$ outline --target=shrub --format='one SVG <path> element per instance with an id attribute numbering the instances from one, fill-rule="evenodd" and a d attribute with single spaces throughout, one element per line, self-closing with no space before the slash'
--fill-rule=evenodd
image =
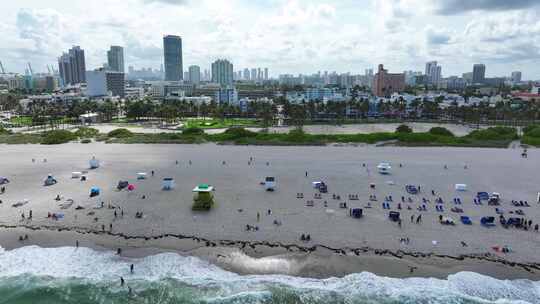
<path id="1" fill-rule="evenodd" d="M 532 124 L 534 125 L 529 125 L 525 127 L 522 129 L 523 133 L 527 135 L 529 133 L 535 129 L 540 128 L 540 125 L 536 125 Z"/>
<path id="2" fill-rule="evenodd" d="M 108 137 L 113 138 L 125 138 L 132 137 L 134 134 L 130 131 L 124 128 L 119 128 L 121 129 L 117 129 L 110 131 L 107 135 Z"/>
<path id="3" fill-rule="evenodd" d="M 396 129 L 396 133 L 412 133 L 413 131 L 409 126 L 402 124 L 403 125 L 399 125 Z"/>
<path id="4" fill-rule="evenodd" d="M 476 130 L 470 133 L 467 137 L 477 140 L 513 140 L 518 138 L 517 131 L 515 128 L 507 127 L 492 127 L 486 129 L 480 130 Z"/>
<path id="5" fill-rule="evenodd" d="M 523 129 L 523 131 L 524 135 L 530 137 L 540 138 L 540 126 L 529 126 Z"/>
<path id="6" fill-rule="evenodd" d="M 0 135 L 8 135 L 12 134 L 12 131 L 4 128 L 4 127 L 0 125 Z"/>
<path id="7" fill-rule="evenodd" d="M 100 132 L 96 129 L 87 127 L 80 127 L 75 133 L 76 136 L 80 138 L 91 138 L 96 137 L 99 133 Z"/>
<path id="8" fill-rule="evenodd" d="M 202 135 L 204 134 L 204 130 L 199 128 L 194 127 L 190 127 L 183 130 L 182 133 L 184 135 Z"/>
<path id="9" fill-rule="evenodd" d="M 41 143 L 46 145 L 61 144 L 69 142 L 74 140 L 78 137 L 73 133 L 69 131 L 65 130 L 52 130 L 54 131 L 49 131 L 44 133 L 44 135 L 43 139 Z"/>
<path id="10" fill-rule="evenodd" d="M 82 142 L 80 143 L 84 144 L 88 144 L 92 142 L 92 140 L 87 138 L 80 141 Z"/>
<path id="11" fill-rule="evenodd" d="M 445 128 L 441 127 L 434 127 L 429 130 L 430 135 L 431 134 L 441 136 L 448 136 L 453 137 L 454 135 L 451 131 Z"/>

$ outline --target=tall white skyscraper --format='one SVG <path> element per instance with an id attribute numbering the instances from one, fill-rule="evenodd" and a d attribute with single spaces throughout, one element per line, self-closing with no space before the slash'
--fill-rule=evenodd
<path id="1" fill-rule="evenodd" d="M 427 83 L 436 85 L 440 82 L 441 78 L 442 71 L 442 67 L 438 65 L 437 61 L 426 62 L 426 67 L 425 74 L 427 79 Z"/>
<path id="2" fill-rule="evenodd" d="M 212 65 L 212 82 L 218 83 L 223 87 L 232 87 L 233 85 L 234 77 L 233 64 L 227 60 L 223 59 L 217 59 Z"/>

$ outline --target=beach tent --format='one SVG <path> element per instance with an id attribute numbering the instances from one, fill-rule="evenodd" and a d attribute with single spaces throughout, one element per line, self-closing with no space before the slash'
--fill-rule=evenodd
<path id="1" fill-rule="evenodd" d="M 266 190 L 269 191 L 274 191 L 276 186 L 276 184 L 275 177 L 266 177 L 265 180 L 264 185 Z"/>
<path id="2" fill-rule="evenodd" d="M 412 194 L 417 194 L 418 192 L 418 188 L 416 186 L 412 185 L 406 185 L 405 188 L 407 192 L 407 193 Z"/>
<path id="3" fill-rule="evenodd" d="M 57 180 L 51 175 L 53 174 L 49 174 L 45 180 L 44 183 L 45 186 L 48 186 L 53 185 L 57 183 Z"/>
<path id="4" fill-rule="evenodd" d="M 472 225 L 472 222 L 469 216 L 461 216 L 460 219 L 463 224 L 468 225 Z"/>
<path id="5" fill-rule="evenodd" d="M 173 178 L 164 178 L 162 181 L 162 189 L 165 190 L 170 190 L 174 189 L 175 185 L 175 182 Z"/>
<path id="6" fill-rule="evenodd" d="M 6 184 L 10 182 L 6 177 L 1 177 L 0 175 L 0 185 Z"/>
<path id="7" fill-rule="evenodd" d="M 391 169 L 391 165 L 387 162 L 381 162 L 377 167 L 379 173 L 382 174 L 390 174 Z"/>
<path id="8" fill-rule="evenodd" d="M 100 193 L 100 188 L 98 187 L 92 187 L 90 190 L 90 197 L 94 197 L 99 195 Z"/>
<path id="9" fill-rule="evenodd" d="M 118 190 L 121 190 L 128 187 L 129 183 L 128 181 L 119 181 L 117 187 Z"/>
<path id="10" fill-rule="evenodd" d="M 137 173 L 137 178 L 138 180 L 142 180 L 147 178 L 147 173 L 145 172 L 141 172 Z"/>
<path id="11" fill-rule="evenodd" d="M 320 181 L 316 181 L 312 182 L 312 184 L 313 188 L 317 189 L 319 188 L 321 183 L 323 182 Z"/>
<path id="12" fill-rule="evenodd" d="M 467 189 L 467 185 L 465 184 L 455 184 L 455 190 L 458 191 L 466 191 Z"/>
<path id="13" fill-rule="evenodd" d="M 480 200 L 488 200 L 489 198 L 489 194 L 486 192 L 478 192 L 477 194 L 477 198 Z"/>
<path id="14" fill-rule="evenodd" d="M 400 213 L 395 211 L 390 211 L 389 214 L 389 219 L 392 221 L 396 222 L 400 220 Z"/>
<path id="15" fill-rule="evenodd" d="M 359 208 L 351 208 L 350 211 L 350 216 L 354 218 L 358 218 L 362 217 L 363 213 L 363 210 Z"/>
<path id="16" fill-rule="evenodd" d="M 134 189 L 136 188 L 135 185 L 131 184 L 130 184 L 127 186 L 127 190 L 130 191 L 136 190 Z"/>
<path id="17" fill-rule="evenodd" d="M 443 216 L 441 222 L 441 224 L 450 225 L 455 225 L 455 223 L 454 219 L 451 219 L 453 218 L 447 216 Z"/>
<path id="18" fill-rule="evenodd" d="M 495 226 L 495 218 L 492 216 L 481 217 L 481 225 L 486 227 L 490 227 Z"/>
<path id="19" fill-rule="evenodd" d="M 77 171 L 73 172 L 72 173 L 72 178 L 76 179 L 74 178 L 79 179 L 82 175 L 82 173 Z"/>
<path id="20" fill-rule="evenodd" d="M 94 157 L 91 157 L 93 158 L 89 161 L 89 165 L 90 169 L 95 169 L 99 168 L 100 164 L 99 160 Z"/>

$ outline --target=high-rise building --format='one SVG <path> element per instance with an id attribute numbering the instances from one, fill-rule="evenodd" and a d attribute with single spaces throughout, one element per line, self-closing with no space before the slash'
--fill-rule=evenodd
<path id="1" fill-rule="evenodd" d="M 201 77 L 200 67 L 196 65 L 193 65 L 189 67 L 189 80 L 192 84 L 196 84 L 196 85 L 200 83 Z"/>
<path id="2" fill-rule="evenodd" d="M 108 64 L 109 69 L 113 71 L 125 73 L 124 64 L 124 52 L 123 47 L 119 46 L 111 46 L 109 51 L 107 52 Z"/>
<path id="3" fill-rule="evenodd" d="M 442 70 L 441 66 L 438 65 L 437 61 L 426 62 L 426 68 L 425 73 L 427 80 L 428 84 L 438 85 L 441 79 Z"/>
<path id="4" fill-rule="evenodd" d="M 253 81 L 257 81 L 257 70 L 256 68 L 252 68 L 251 71 L 251 78 L 249 78 Z"/>
<path id="5" fill-rule="evenodd" d="M 511 81 L 514 83 L 518 83 L 522 81 L 522 75 L 521 71 L 514 71 L 513 73 L 512 71 L 511 77 Z"/>
<path id="6" fill-rule="evenodd" d="M 269 78 L 269 72 L 268 68 L 264 68 L 264 80 L 268 80 Z"/>
<path id="7" fill-rule="evenodd" d="M 112 71 L 108 71 L 104 69 L 97 69 L 99 70 L 90 71 L 86 72 L 86 76 L 88 80 L 87 85 L 87 95 L 91 97 L 108 96 L 108 95 L 124 97 L 125 95 L 125 74 L 121 72 Z"/>
<path id="8" fill-rule="evenodd" d="M 61 57 L 58 59 L 59 65 L 59 69 L 61 81 L 62 86 L 72 85 L 86 82 L 86 74 L 85 57 L 84 50 L 78 46 L 74 46 L 73 48 L 68 51 L 68 53 L 63 53 Z"/>
<path id="9" fill-rule="evenodd" d="M 244 81 L 245 80 L 250 80 L 250 72 L 248 68 L 245 68 L 243 74 Z"/>
<path id="10" fill-rule="evenodd" d="M 223 87 L 233 87 L 233 64 L 227 60 L 223 59 L 217 59 L 212 65 L 212 82 L 218 83 Z"/>
<path id="11" fill-rule="evenodd" d="M 473 83 L 476 84 L 480 84 L 485 82 L 485 78 L 486 66 L 483 64 L 474 64 L 473 69 Z"/>
<path id="12" fill-rule="evenodd" d="M 164 58 L 165 80 L 168 81 L 179 81 L 183 79 L 183 70 L 182 47 L 182 41 L 181 37 L 172 35 L 168 35 L 163 38 L 164 52 Z"/>
<path id="13" fill-rule="evenodd" d="M 378 96 L 389 96 L 394 93 L 396 93 L 405 90 L 405 76 L 403 73 L 399 73 L 395 74 L 389 73 L 384 68 L 381 63 L 378 68 L 378 73 L 374 77 L 373 83 L 372 90 L 373 95 Z"/>

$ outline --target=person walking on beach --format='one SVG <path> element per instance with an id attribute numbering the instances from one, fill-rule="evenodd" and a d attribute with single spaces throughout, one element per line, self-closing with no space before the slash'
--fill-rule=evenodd
<path id="1" fill-rule="evenodd" d="M 414 221 L 414 214 L 410 216 L 412 217 L 410 219 L 412 224 Z"/>
<path id="2" fill-rule="evenodd" d="M 305 177 L 308 177 L 308 172 L 306 170 L 305 174 Z"/>
<path id="3" fill-rule="evenodd" d="M 260 214 L 261 213 L 257 212 L 257 222 L 261 221 L 260 220 Z"/>
<path id="4" fill-rule="evenodd" d="M 79 242 L 80 241 L 76 240 L 76 245 L 75 243 L 77 249 L 79 246 Z"/>
<path id="5" fill-rule="evenodd" d="M 423 215 L 419 214 L 416 220 L 416 224 L 420 224 L 422 221 L 422 216 Z"/>
<path id="6" fill-rule="evenodd" d="M 151 172 L 151 176 L 154 177 L 155 173 L 153 169 Z"/>

